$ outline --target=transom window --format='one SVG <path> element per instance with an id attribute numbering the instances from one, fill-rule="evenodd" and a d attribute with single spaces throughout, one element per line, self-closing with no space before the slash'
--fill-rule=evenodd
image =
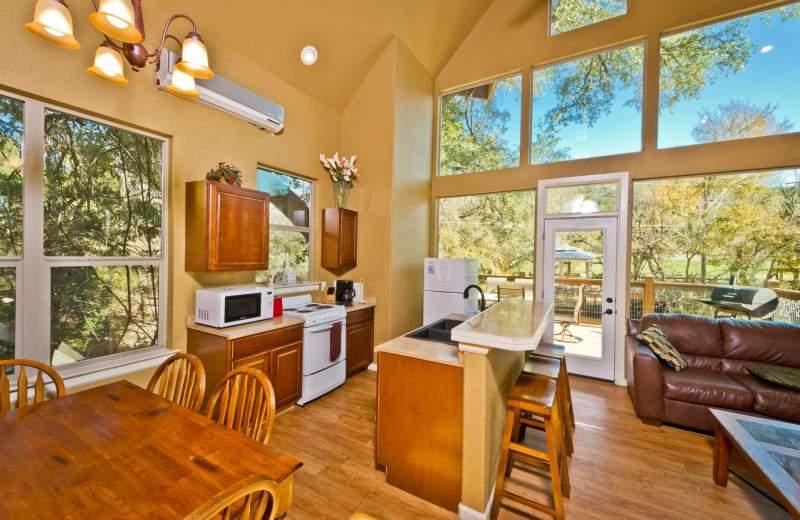
<path id="1" fill-rule="evenodd" d="M 0 96 L 0 226 L 0 358 L 23 357 L 49 363 L 54 366 L 89 363 L 90 361 L 163 346 L 165 312 L 162 304 L 165 292 L 163 242 L 165 212 L 163 187 L 165 140 L 58 109 L 34 100 Z M 23 187 L 27 198 L 23 224 Z M 25 329 L 17 327 L 24 315 Z"/>
<path id="2" fill-rule="evenodd" d="M 550 0 L 550 34 L 554 35 L 566 32 L 626 14 L 627 10 L 627 0 Z"/>
<path id="3" fill-rule="evenodd" d="M 310 279 L 310 270 L 312 217 L 311 215 L 313 186 L 312 182 L 292 175 L 263 167 L 257 169 L 257 189 L 270 194 L 270 223 L 269 264 L 271 268 L 276 270 L 278 284 L 282 279 L 285 268 L 292 267 L 298 281 Z M 266 271 L 257 272 L 257 281 L 262 282 L 267 280 Z"/>

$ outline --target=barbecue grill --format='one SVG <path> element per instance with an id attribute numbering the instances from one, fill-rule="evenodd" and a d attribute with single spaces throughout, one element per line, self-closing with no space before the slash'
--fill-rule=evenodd
<path id="1" fill-rule="evenodd" d="M 720 312 L 734 316 L 743 315 L 750 319 L 754 318 L 771 319 L 778 306 L 778 296 L 773 290 L 766 288 L 735 286 L 724 285 L 714 288 L 709 299 L 696 299 L 715 308 L 715 319 Z"/>

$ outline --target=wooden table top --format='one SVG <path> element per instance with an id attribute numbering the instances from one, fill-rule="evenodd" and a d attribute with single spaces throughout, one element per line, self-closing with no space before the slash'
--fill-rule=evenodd
<path id="1" fill-rule="evenodd" d="M 0 498 L 0 518 L 5 520 L 40 518 L 98 519 L 103 518 L 150 519 L 182 519 L 218 492 L 251 475 L 265 475 L 279 483 L 290 477 L 302 463 L 123 380 L 0 415 Z"/>
<path id="2" fill-rule="evenodd" d="M 800 517 L 800 425 L 774 420 L 715 409 L 711 409 L 712 414 L 739 450 L 773 485 L 780 494 L 781 501 L 796 517 Z"/>

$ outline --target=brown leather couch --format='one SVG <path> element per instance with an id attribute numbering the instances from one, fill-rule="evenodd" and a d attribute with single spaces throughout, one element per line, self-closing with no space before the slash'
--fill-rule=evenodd
<path id="1" fill-rule="evenodd" d="M 800 327 L 784 323 L 729 319 L 716 319 L 682 314 L 647 314 L 640 320 L 629 320 L 626 342 L 627 385 L 638 415 L 645 423 L 659 425 L 666 422 L 706 431 L 713 431 L 714 423 L 708 408 L 719 408 L 800 423 L 800 393 L 766 383 L 751 375 L 744 366 L 750 364 L 768 364 L 800 368 Z M 637 339 L 635 335 L 654 324 L 658 325 L 676 348 L 688 362 L 688 368 L 677 372 L 663 365 L 647 346 Z"/>

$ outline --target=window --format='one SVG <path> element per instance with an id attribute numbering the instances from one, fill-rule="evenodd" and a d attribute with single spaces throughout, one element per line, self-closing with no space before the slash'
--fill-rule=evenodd
<path id="1" fill-rule="evenodd" d="M 287 174 L 259 167 L 257 171 L 257 189 L 270 194 L 270 225 L 269 264 L 271 269 L 275 269 L 277 273 L 276 281 L 281 282 L 286 266 L 293 268 L 298 280 L 310 280 L 311 234 L 312 182 Z M 266 281 L 267 273 L 263 271 L 257 274 L 257 281 L 262 282 Z"/>
<path id="2" fill-rule="evenodd" d="M 521 75 L 516 75 L 471 87 L 441 96 L 439 168 L 439 175 L 445 176 L 520 166 Z"/>
<path id="3" fill-rule="evenodd" d="M 493 293 L 496 300 L 496 287 L 508 277 L 514 278 L 517 285 L 530 285 L 525 292 L 527 299 L 533 296 L 536 195 L 534 190 L 438 199 L 438 257 L 449 258 L 478 258 L 481 284 L 491 299 Z"/>
<path id="4" fill-rule="evenodd" d="M 550 11 L 550 34 L 554 35 L 583 27 L 626 14 L 627 10 L 627 0 L 551 0 Z"/>
<path id="5" fill-rule="evenodd" d="M 562 186 L 546 188 L 546 211 L 547 215 L 586 213 L 609 212 L 617 211 L 617 197 L 618 187 L 617 183 L 602 183 L 600 184 L 585 184 L 577 186 Z"/>
<path id="6" fill-rule="evenodd" d="M 537 164 L 642 151 L 642 90 L 644 45 L 640 43 L 625 47 L 597 53 L 570 61 L 532 70 L 531 96 L 532 125 L 531 164 Z"/>
<path id="7" fill-rule="evenodd" d="M 644 312 L 671 312 L 713 316 L 716 309 L 697 300 L 708 298 L 713 287 L 731 284 L 775 289 L 780 299 L 774 320 L 800 324 L 800 193 L 800 169 L 779 171 L 765 171 L 635 182 L 633 193 L 631 260 L 631 317 L 637 318 Z M 653 301 L 643 302 L 643 294 L 656 294 Z M 644 291 L 645 283 L 653 284 L 654 291 Z"/>
<path id="8" fill-rule="evenodd" d="M 663 148 L 787 133 L 800 130 L 800 99 L 797 95 L 797 86 L 800 81 L 800 55 L 796 52 L 800 44 L 800 3 L 666 36 L 661 39 L 658 147 Z"/>
<path id="9" fill-rule="evenodd" d="M 0 96 L 0 147 L 3 160 L 0 183 L 0 255 L 0 357 L 25 357 L 56 365 L 73 364 L 149 348 L 162 350 L 165 312 L 162 304 L 165 294 L 163 245 L 164 207 L 163 181 L 165 140 L 56 109 L 34 100 L 19 100 Z M 21 195 L 23 182 L 34 199 L 22 225 Z M 25 307 L 25 331 L 15 329 L 21 315 L 14 302 L 26 300 L 38 303 Z M 22 111 L 31 111 L 26 128 L 22 128 Z M 30 149 L 21 150 L 22 135 Z"/>

